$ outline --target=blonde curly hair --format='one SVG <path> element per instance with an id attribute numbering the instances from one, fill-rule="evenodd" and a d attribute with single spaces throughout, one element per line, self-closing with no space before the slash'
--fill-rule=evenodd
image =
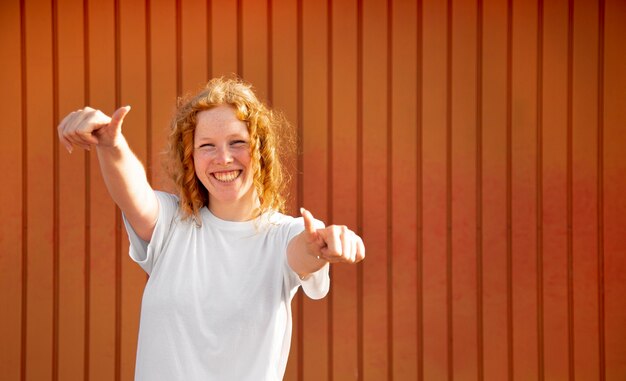
<path id="1" fill-rule="evenodd" d="M 260 202 L 258 215 L 270 210 L 285 212 L 285 199 L 283 194 L 288 178 L 281 162 L 279 151 L 279 135 L 282 139 L 290 137 L 287 120 L 281 114 L 271 110 L 256 98 L 251 85 L 237 78 L 227 78 L 221 77 L 210 80 L 204 88 L 196 94 L 179 99 L 177 110 L 171 124 L 167 150 L 169 174 L 179 195 L 182 219 L 192 218 L 200 225 L 199 209 L 209 204 L 208 192 L 196 175 L 194 167 L 194 137 L 198 112 L 226 104 L 234 107 L 237 118 L 246 123 L 250 137 L 251 167 L 253 171 L 253 183 Z"/>

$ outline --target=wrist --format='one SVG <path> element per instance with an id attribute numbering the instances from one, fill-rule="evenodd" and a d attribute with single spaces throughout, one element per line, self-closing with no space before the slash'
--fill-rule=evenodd
<path id="1" fill-rule="evenodd" d="M 123 135 L 120 134 L 119 136 L 108 142 L 100 142 L 96 146 L 96 150 L 104 152 L 112 152 L 121 151 L 129 147 L 127 142 Z"/>

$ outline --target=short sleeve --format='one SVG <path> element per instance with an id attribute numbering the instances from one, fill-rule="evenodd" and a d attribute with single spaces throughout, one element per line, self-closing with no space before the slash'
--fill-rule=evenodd
<path id="1" fill-rule="evenodd" d="M 291 289 L 292 289 L 294 293 L 298 286 L 302 286 L 303 290 L 308 297 L 312 299 L 321 299 L 325 297 L 329 290 L 330 286 L 329 269 L 330 265 L 328 263 L 319 270 L 309 276 L 305 279 L 301 279 L 295 271 L 289 266 L 285 249 L 285 267 L 287 271 Z M 290 218 L 286 221 L 287 227 L 287 247 L 290 241 L 304 230 L 304 226 L 303 217 L 298 218 Z"/>
<path id="2" fill-rule="evenodd" d="M 155 191 L 159 206 L 159 211 L 156 224 L 150 242 L 146 242 L 138 236 L 124 215 L 123 216 L 124 223 L 128 234 L 130 244 L 129 255 L 133 261 L 139 264 L 142 269 L 148 274 L 150 274 L 169 236 L 176 217 L 178 212 L 179 206 L 178 198 L 174 195 L 165 192 Z"/>

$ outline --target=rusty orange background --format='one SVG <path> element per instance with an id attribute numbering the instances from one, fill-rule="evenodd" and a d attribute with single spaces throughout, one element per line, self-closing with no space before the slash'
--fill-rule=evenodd
<path id="1" fill-rule="evenodd" d="M 325 222 L 347 224 L 362 234 L 367 246 L 367 260 L 358 266 L 333 266 L 331 294 L 320 302 L 297 296 L 293 304 L 295 320 L 287 380 L 626 380 L 626 26 L 626 3 L 622 0 L 319 0 L 3 0 L 0 6 L 0 116 L 0 172 L 2 176 L 0 222 L 0 380 L 132 380 L 141 297 L 147 275 L 127 257 L 128 243 L 117 210 L 104 188 L 95 154 L 76 150 L 71 156 L 58 146 L 55 129 L 60 117 L 87 104 L 110 113 L 119 105 L 132 105 L 123 130 L 156 189 L 169 189 L 160 163 L 167 127 L 178 95 L 197 90 L 210 77 L 235 73 L 254 84 L 262 99 L 286 114 L 299 136 L 299 154 L 291 156 L 291 213 L 303 204 Z"/>

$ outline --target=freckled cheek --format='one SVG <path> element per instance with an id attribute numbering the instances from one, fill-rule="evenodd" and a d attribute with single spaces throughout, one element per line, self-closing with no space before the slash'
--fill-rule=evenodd
<path id="1" fill-rule="evenodd" d="M 204 160 L 196 155 L 194 155 L 194 170 L 197 177 L 202 181 L 207 178 L 206 170 L 207 166 Z"/>
<path id="2" fill-rule="evenodd" d="M 235 155 L 234 156 L 236 160 L 248 170 L 250 171 L 252 170 L 251 165 L 251 156 L 249 152 L 240 152 L 239 154 Z"/>

